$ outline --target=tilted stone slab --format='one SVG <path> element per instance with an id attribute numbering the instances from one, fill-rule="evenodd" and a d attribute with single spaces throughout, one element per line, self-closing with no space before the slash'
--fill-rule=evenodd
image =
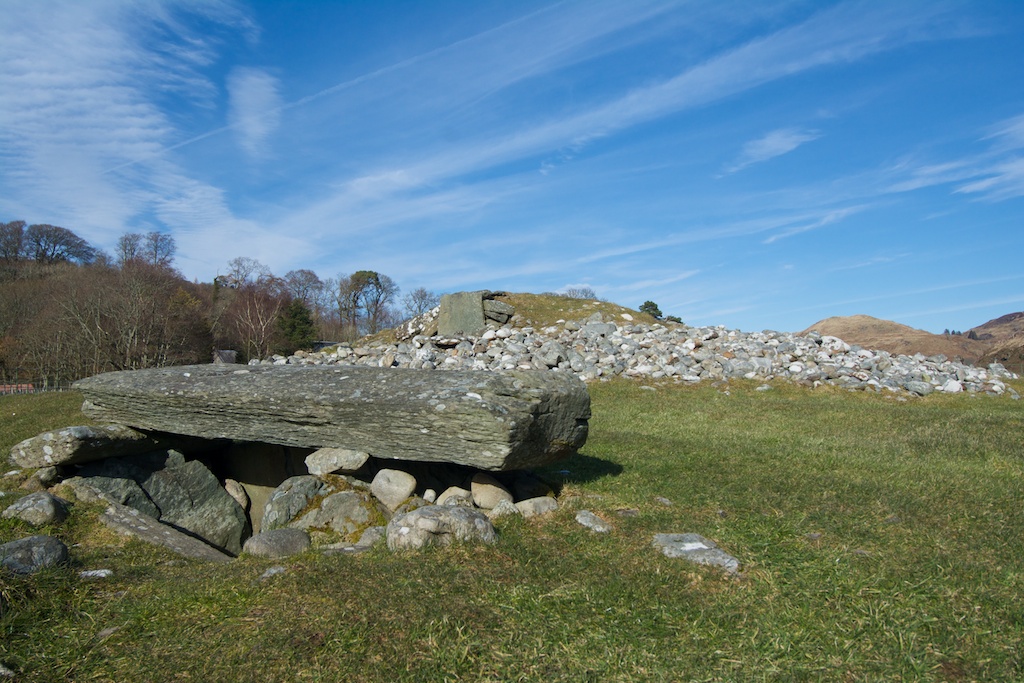
<path id="1" fill-rule="evenodd" d="M 120 533 L 133 536 L 151 544 L 165 547 L 182 556 L 197 559 L 220 563 L 229 562 L 233 557 L 201 541 L 132 508 L 115 503 L 110 503 L 107 509 L 100 517 L 102 523 Z"/>
<path id="2" fill-rule="evenodd" d="M 307 448 L 344 448 L 363 451 L 379 458 L 433 462 L 449 462 L 490 470 L 523 469 L 558 460 L 574 454 L 586 441 L 591 402 L 584 382 L 567 373 L 535 371 L 500 373 L 465 371 L 427 371 L 391 368 L 320 366 L 250 366 L 245 369 L 208 365 L 107 373 L 76 382 L 75 387 L 86 396 L 83 412 L 90 417 L 140 428 L 207 438 L 225 438 Z"/>
<path id="3" fill-rule="evenodd" d="M 58 465 L 80 464 L 113 457 L 133 455 L 169 448 L 188 449 L 188 441 L 168 435 L 147 434 L 118 424 L 99 427 L 75 426 L 43 433 L 21 442 L 13 447 L 10 454 L 10 460 L 22 468 L 40 468 Z"/>

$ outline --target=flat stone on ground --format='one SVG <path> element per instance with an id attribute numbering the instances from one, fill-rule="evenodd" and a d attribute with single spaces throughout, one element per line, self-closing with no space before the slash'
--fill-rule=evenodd
<path id="1" fill-rule="evenodd" d="M 739 560 L 722 550 L 712 541 L 696 533 L 684 533 L 682 534 L 655 534 L 652 544 L 670 558 L 681 558 L 695 563 L 720 567 L 729 573 L 737 573 L 739 566 Z"/>

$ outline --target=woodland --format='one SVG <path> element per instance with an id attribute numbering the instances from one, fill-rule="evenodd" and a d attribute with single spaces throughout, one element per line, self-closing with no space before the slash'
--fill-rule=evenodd
<path id="1" fill-rule="evenodd" d="M 0 383 L 57 386 L 100 372 L 210 362 L 214 349 L 234 349 L 240 362 L 313 347 L 319 342 L 351 340 L 386 329 L 436 306 L 439 296 L 420 287 L 400 298 L 400 289 L 390 276 L 367 269 L 324 279 L 306 268 L 277 276 L 256 259 L 240 256 L 226 263 L 227 272 L 210 282 L 188 281 L 174 266 L 176 246 L 173 236 L 158 232 L 124 234 L 118 239 L 114 254 L 102 252 L 70 230 L 57 226 L 14 221 L 0 224 Z"/>

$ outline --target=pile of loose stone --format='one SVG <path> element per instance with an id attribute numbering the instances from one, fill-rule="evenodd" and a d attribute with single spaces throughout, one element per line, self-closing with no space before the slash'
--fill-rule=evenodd
<path id="1" fill-rule="evenodd" d="M 1004 380 L 1018 377 L 997 363 L 981 369 L 943 356 L 899 355 L 853 346 L 835 337 L 812 333 L 807 336 L 771 331 L 746 333 L 722 327 L 693 327 L 638 324 L 628 312 L 615 319 L 597 312 L 588 319 L 536 328 L 515 316 L 505 325 L 489 321 L 485 331 L 466 339 L 416 333 L 425 325 L 407 324 L 404 328 L 406 339 L 395 343 L 343 344 L 315 353 L 300 352 L 290 357 L 277 356 L 250 364 L 330 364 L 427 369 L 501 371 L 527 369 L 571 372 L 588 382 L 617 376 L 691 383 L 739 378 L 755 380 L 787 380 L 811 387 L 828 384 L 854 389 L 926 395 L 934 391 L 1019 396 Z"/>

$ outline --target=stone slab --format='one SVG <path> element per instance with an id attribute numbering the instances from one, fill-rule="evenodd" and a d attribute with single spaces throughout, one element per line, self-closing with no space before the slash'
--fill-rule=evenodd
<path id="1" fill-rule="evenodd" d="M 479 335 L 486 327 L 483 304 L 483 300 L 487 292 L 481 291 L 461 292 L 446 294 L 441 297 L 438 321 L 438 335 L 445 337 L 459 337 Z"/>
<path id="2" fill-rule="evenodd" d="M 250 366 L 245 369 L 208 365 L 104 373 L 75 383 L 86 399 L 83 410 L 89 417 L 142 429 L 214 439 L 236 439 L 304 448 L 344 448 L 366 452 L 377 458 L 433 462 L 449 462 L 489 470 L 523 469 L 553 462 L 574 454 L 586 441 L 591 404 L 585 383 L 568 373 L 525 371 L 502 373 L 475 371 L 427 371 L 392 368 L 320 366 Z"/>
<path id="3" fill-rule="evenodd" d="M 146 542 L 168 548 L 176 553 L 185 557 L 220 563 L 229 562 L 232 557 L 195 538 L 162 523 L 127 506 L 111 503 L 100 518 L 105 525 L 120 533 L 136 537 Z"/>
<path id="4" fill-rule="evenodd" d="M 10 454 L 10 460 L 22 468 L 42 468 L 59 465 L 80 464 L 113 457 L 132 455 L 170 448 L 188 449 L 189 441 L 167 435 L 148 434 L 120 425 L 98 426 L 75 426 L 43 433 L 21 442 L 13 447 Z"/>

